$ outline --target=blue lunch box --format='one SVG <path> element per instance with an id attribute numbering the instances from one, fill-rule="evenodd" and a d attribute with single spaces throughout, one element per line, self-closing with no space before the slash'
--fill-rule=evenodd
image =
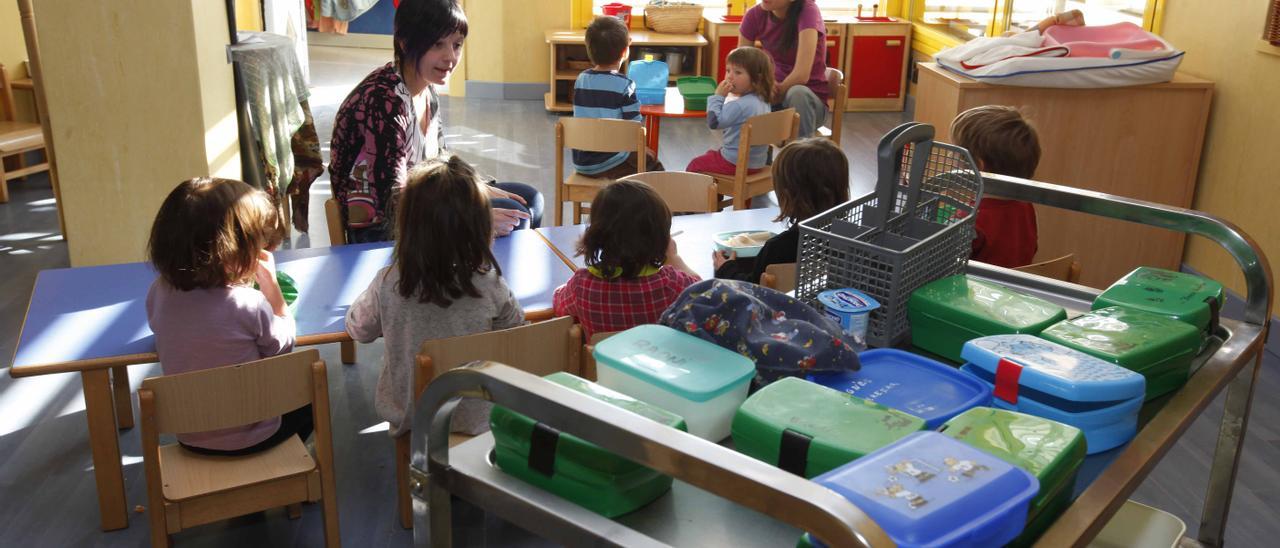
<path id="1" fill-rule="evenodd" d="M 635 82 L 637 98 L 641 104 L 664 104 L 669 77 L 669 67 L 664 61 L 652 60 L 636 60 L 630 62 L 628 67 L 627 76 Z"/>
<path id="2" fill-rule="evenodd" d="M 877 523 L 900 547 L 1000 546 L 1016 538 L 1025 525 L 1030 500 L 1038 494 L 1039 484 L 1033 475 L 994 456 L 937 432 L 917 432 L 858 460 L 819 476 L 813 480 L 851 501 Z M 815 538 L 815 546 L 826 546 Z"/>
<path id="3" fill-rule="evenodd" d="M 971 408 L 991 404 L 991 390 L 988 385 L 949 366 L 928 358 L 897 349 L 872 349 L 859 354 L 860 370 L 826 374 L 811 374 L 808 380 L 924 419 L 926 429 L 935 429 L 949 419 Z"/>
<path id="4" fill-rule="evenodd" d="M 1084 432 L 1088 454 L 1095 454 L 1124 444 L 1136 434 L 1138 414 L 1144 400 L 1145 380 L 1141 375 L 1119 366 L 1030 334 L 983 336 L 965 344 L 961 354 L 968 362 L 961 369 L 993 387 L 992 406 L 1017 411 L 1075 426 Z"/>

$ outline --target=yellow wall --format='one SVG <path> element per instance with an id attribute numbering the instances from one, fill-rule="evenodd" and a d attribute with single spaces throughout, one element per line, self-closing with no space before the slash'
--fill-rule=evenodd
<path id="1" fill-rule="evenodd" d="M 0 1 L 0 64 L 4 64 L 6 73 L 11 80 L 26 77 L 28 73 L 21 67 L 27 56 L 20 17 L 16 1 Z M 33 99 L 30 92 L 21 90 L 15 90 L 14 95 L 19 120 L 35 122 Z"/>
<path id="2" fill-rule="evenodd" d="M 211 175 L 240 176 L 231 66 L 226 62 L 227 22 L 223 0 L 139 0 L 131 2 L 69 2 L 61 0 L 36 0 L 36 14 L 52 133 L 56 148 L 71 265 L 78 266 L 142 260 L 153 215 L 163 199 L 176 184 L 191 177 Z"/>
<path id="3" fill-rule="evenodd" d="M 1165 8 L 1162 35 L 1176 46 L 1188 52 L 1179 70 L 1216 82 L 1216 90 L 1200 170 L 1194 208 L 1220 216 L 1235 223 L 1256 240 L 1270 259 L 1274 268 L 1280 264 L 1280 192 L 1276 192 L 1277 168 L 1274 160 L 1280 141 L 1280 108 L 1275 104 L 1276 90 L 1280 89 L 1280 57 L 1256 51 L 1269 0 L 1238 0 L 1227 10 L 1216 0 L 1185 0 L 1180 2 L 1169 2 Z M 1184 260 L 1190 266 L 1229 285 L 1243 296 L 1243 283 L 1235 262 L 1214 244 L 1199 238 L 1192 238 Z"/>
<path id="4" fill-rule="evenodd" d="M 466 80 L 511 83 L 547 83 L 549 74 L 548 47 L 544 40 L 545 30 L 570 27 L 570 2 L 566 0 L 468 0 L 465 5 L 468 22 Z"/>

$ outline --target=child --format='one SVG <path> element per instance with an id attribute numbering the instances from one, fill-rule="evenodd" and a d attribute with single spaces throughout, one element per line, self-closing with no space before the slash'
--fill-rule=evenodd
<path id="1" fill-rule="evenodd" d="M 409 429 L 414 399 L 415 354 L 423 340 L 453 337 L 518 326 L 524 322 L 523 310 L 506 284 L 489 247 L 494 236 L 488 198 L 481 192 L 474 169 L 457 155 L 446 161 L 432 160 L 411 170 L 397 205 L 395 246 L 391 265 L 381 270 L 362 294 L 353 303 L 346 314 L 346 331 L 357 342 L 368 343 L 385 336 L 384 364 L 377 383 L 374 406 L 380 417 L 390 422 L 389 435 L 397 436 Z M 487 428 L 489 406 L 466 399 L 454 412 L 453 430 L 475 435 Z"/>
<path id="2" fill-rule="evenodd" d="M 148 244 L 148 257 L 158 275 L 145 300 L 149 325 L 153 331 L 163 373 L 168 375 L 254 361 L 292 351 L 295 340 L 295 322 L 290 316 L 276 278 L 274 259 L 270 252 L 284 239 L 284 224 L 266 194 L 234 179 L 198 178 L 182 182 L 164 200 L 154 222 Z M 310 404 L 280 417 L 236 427 L 177 435 L 179 442 L 192 451 L 209 454 L 243 455 L 266 450 L 297 434 L 305 441 L 313 429 Z M 255 281 L 262 290 L 252 288 Z"/>
<path id="3" fill-rule="evenodd" d="M 616 17 L 601 16 L 595 18 L 586 30 L 585 39 L 588 57 L 595 66 L 580 73 L 575 83 L 573 95 L 574 117 L 585 118 L 640 120 L 640 115 L 635 82 L 618 72 L 628 56 L 631 41 L 627 27 Z M 572 150 L 574 169 L 579 173 L 599 178 L 614 179 L 637 173 L 638 161 L 634 152 L 621 152 L 615 153 Z M 661 171 L 663 167 L 652 153 L 647 153 L 646 166 L 649 171 Z"/>
<path id="4" fill-rule="evenodd" d="M 1006 106 L 989 105 L 973 108 L 959 114 L 952 123 L 951 135 L 957 145 L 968 149 L 982 171 L 1023 178 L 1033 178 L 1041 153 L 1036 131 L 1016 108 Z M 973 242 L 971 259 L 1010 268 L 1031 264 L 1037 250 L 1037 226 L 1034 206 L 1025 202 L 982 196 L 975 219 L 977 235 Z"/>
<path id="5" fill-rule="evenodd" d="M 768 101 L 772 96 L 775 85 L 772 63 L 767 54 L 755 47 L 740 47 L 733 50 L 726 59 L 726 77 L 719 84 L 714 95 L 708 98 L 706 119 L 709 129 L 723 129 L 722 146 L 695 158 L 688 164 L 686 171 L 730 175 L 735 175 L 739 151 L 739 138 L 741 126 L 751 117 L 772 112 Z M 751 146 L 748 169 L 749 173 L 759 172 L 765 165 L 768 146 Z M 726 102 L 726 96 L 731 93 L 739 96 L 734 101 Z"/>
<path id="6" fill-rule="evenodd" d="M 797 263 L 799 239 L 798 223 L 849 200 L 848 160 L 842 150 L 827 138 L 809 138 L 790 143 L 780 151 L 772 166 L 772 175 L 780 210 L 777 220 L 787 220 L 790 226 L 787 230 L 769 239 L 755 258 L 738 258 L 735 253 L 723 254 L 713 251 L 713 262 L 716 268 L 716 278 L 742 280 L 757 283 L 769 264 Z"/>
<path id="7" fill-rule="evenodd" d="M 587 268 L 579 269 L 566 284 L 556 289 L 553 300 L 556 316 L 570 315 L 576 317 L 588 338 L 594 333 L 624 330 L 642 324 L 653 323 L 684 289 L 700 279 L 681 259 L 670 236 L 671 214 L 666 204 L 653 188 L 639 181 L 621 180 L 604 187 L 596 195 L 591 206 L 591 221 L 578 245 L 577 253 L 584 257 Z"/>

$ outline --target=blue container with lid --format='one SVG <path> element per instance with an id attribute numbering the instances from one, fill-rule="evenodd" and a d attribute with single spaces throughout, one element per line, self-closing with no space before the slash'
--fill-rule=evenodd
<path id="1" fill-rule="evenodd" d="M 917 432 L 862 458 L 819 476 L 813 480 L 850 500 L 878 524 L 894 542 L 903 547 L 980 546 L 1000 546 L 1016 538 L 1025 525 L 1030 500 L 1038 493 L 1039 483 L 1033 475 L 994 456 L 937 432 Z M 814 545 L 825 546 L 815 539 Z"/>
<path id="2" fill-rule="evenodd" d="M 637 98 L 641 104 L 664 104 L 666 91 L 669 78 L 669 68 L 666 62 L 655 60 L 635 60 L 630 62 L 627 75 L 636 85 Z"/>
<path id="3" fill-rule="evenodd" d="M 949 366 L 928 358 L 897 349 L 873 349 L 859 354 L 860 370 L 826 374 L 813 374 L 808 377 L 811 381 L 924 419 L 926 428 L 935 429 L 949 419 L 973 407 L 989 405 L 991 400 L 991 389 L 988 385 Z"/>
<path id="4" fill-rule="evenodd" d="M 961 369 L 993 387 L 992 406 L 1017 411 L 1075 426 L 1084 432 L 1088 454 L 1095 454 L 1124 444 L 1136 434 L 1138 414 L 1144 400 L 1145 382 L 1143 376 L 1116 365 L 1050 341 L 1023 334 L 980 337 L 967 342 L 961 354 L 968 362 Z"/>

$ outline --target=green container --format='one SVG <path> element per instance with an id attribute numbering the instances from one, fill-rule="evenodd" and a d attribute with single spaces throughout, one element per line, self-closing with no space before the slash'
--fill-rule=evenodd
<path id="1" fill-rule="evenodd" d="M 811 478 L 850 462 L 914 432 L 924 429 L 924 421 L 909 414 L 798 378 L 788 377 L 775 382 L 756 392 L 738 409 L 732 424 L 732 435 L 735 447 L 738 451 L 796 474 Z"/>
<path id="2" fill-rule="evenodd" d="M 1217 314 L 1225 300 L 1225 291 L 1221 284 L 1212 280 L 1184 273 L 1149 267 L 1139 267 L 1113 284 L 1094 301 L 1092 308 L 1097 309 L 1115 306 L 1121 306 L 1162 315 L 1187 323 L 1207 332 L 1216 327 Z"/>
<path id="3" fill-rule="evenodd" d="M 1106 360 L 1141 374 L 1146 378 L 1146 401 L 1177 389 L 1187 380 L 1191 363 L 1201 346 L 1202 332 L 1192 325 L 1160 315 L 1124 307 L 1109 307 L 1096 310 L 1051 326 L 1039 335 L 1043 338 Z"/>
<path id="4" fill-rule="evenodd" d="M 571 434 L 558 432 L 530 418 L 496 404 L 492 409 L 490 423 L 495 442 L 494 456 L 497 465 L 505 472 L 607 517 L 616 517 L 638 509 L 667 492 L 673 483 L 670 477 L 616 455 Z M 558 372 L 548 376 L 544 379 L 685 432 L 685 422 L 681 417 L 568 373 Z"/>
<path id="5" fill-rule="evenodd" d="M 1028 525 L 1011 546 L 1029 546 L 1061 513 L 1070 502 L 1077 471 L 1086 454 L 1086 443 L 1084 434 L 1077 428 L 1054 421 L 1017 412 L 986 407 L 975 407 L 949 420 L 940 429 L 944 434 L 997 457 L 1035 475 L 1040 483 L 1040 491 L 1030 503 L 1028 514 Z"/>
<path id="6" fill-rule="evenodd" d="M 676 82 L 676 87 L 684 99 L 686 110 L 697 111 L 705 111 L 707 107 L 707 98 L 716 92 L 716 83 L 714 79 L 706 76 L 690 76 L 678 78 Z"/>
<path id="7" fill-rule="evenodd" d="M 960 353 L 966 341 L 983 336 L 1005 334 L 1036 334 L 1067 317 L 1065 309 L 1042 299 L 1018 293 L 1008 288 L 962 275 L 955 275 L 932 282 L 914 291 L 908 302 L 908 313 L 912 335 L 912 341 L 915 346 L 958 363 L 964 363 Z"/>

